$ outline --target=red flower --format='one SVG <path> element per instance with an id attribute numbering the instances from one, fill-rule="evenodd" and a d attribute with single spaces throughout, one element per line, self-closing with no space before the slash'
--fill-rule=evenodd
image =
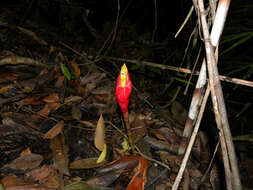
<path id="1" fill-rule="evenodd" d="M 122 113 L 124 114 L 129 111 L 128 110 L 129 99 L 132 89 L 132 85 L 127 68 L 125 64 L 124 64 L 121 69 L 120 73 L 117 80 L 116 93 L 117 100 L 121 108 Z"/>

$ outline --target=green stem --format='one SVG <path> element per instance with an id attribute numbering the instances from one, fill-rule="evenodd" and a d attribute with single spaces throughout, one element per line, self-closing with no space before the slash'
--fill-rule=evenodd
<path id="1" fill-rule="evenodd" d="M 127 111 L 124 115 L 123 113 L 125 123 L 126 125 L 127 132 L 129 143 L 131 147 L 132 152 L 135 154 L 135 147 L 132 139 L 132 135 L 130 127 L 129 116 L 128 112 Z"/>

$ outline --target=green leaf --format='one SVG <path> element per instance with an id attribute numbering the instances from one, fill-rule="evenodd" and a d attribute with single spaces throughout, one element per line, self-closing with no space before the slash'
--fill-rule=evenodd
<path id="1" fill-rule="evenodd" d="M 227 73 L 226 76 L 228 76 L 242 71 L 246 69 L 249 69 L 250 67 L 250 65 L 248 64 L 244 65 L 240 65 L 240 67 L 234 69 Z"/>
<path id="2" fill-rule="evenodd" d="M 69 80 L 71 80 L 71 75 L 68 69 L 65 65 L 61 63 L 61 69 L 64 76 Z"/>
<path id="3" fill-rule="evenodd" d="M 249 108 L 253 105 L 250 103 L 248 103 L 245 105 L 244 106 L 239 113 L 237 113 L 236 117 L 238 117 L 244 113 L 244 112 L 248 110 L 248 108 Z"/>
<path id="4" fill-rule="evenodd" d="M 222 42 L 222 44 L 228 43 L 232 43 L 232 45 L 228 48 L 223 51 L 220 55 L 222 55 L 230 51 L 236 47 L 241 45 L 250 40 L 253 36 L 253 31 L 248 31 L 250 32 L 243 32 L 239 34 L 236 34 L 230 35 L 226 37 L 225 38 Z"/>
<path id="5" fill-rule="evenodd" d="M 176 80 L 185 84 L 188 84 L 188 81 L 177 77 L 175 77 L 175 81 Z M 194 85 L 191 81 L 189 84 L 193 86 L 194 86 Z"/>

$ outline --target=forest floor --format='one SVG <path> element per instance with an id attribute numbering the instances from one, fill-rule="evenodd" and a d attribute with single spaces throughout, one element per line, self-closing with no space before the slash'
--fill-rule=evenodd
<path id="1" fill-rule="evenodd" d="M 129 112 L 133 142 L 137 152 L 133 154 L 128 144 L 124 121 L 115 94 L 117 77 L 124 62 L 116 57 L 120 55 L 127 55 L 138 62 L 147 56 L 153 56 L 152 52 L 164 52 L 165 45 L 161 48 L 147 45 L 150 49 L 144 50 L 134 41 L 136 37 L 133 31 L 134 26 L 125 26 L 119 33 L 119 37 L 115 39 L 116 48 L 112 54 L 115 58 L 105 56 L 104 43 L 112 27 L 105 25 L 103 32 L 93 44 L 86 45 L 86 50 L 79 42 L 65 41 L 59 36 L 53 41 L 47 41 L 40 37 L 33 31 L 20 27 L 12 27 L 1 22 L 0 35 L 1 40 L 0 55 L 0 116 L 1 120 L 0 131 L 0 174 L 1 184 L 0 189 L 12 190 L 17 189 L 67 189 L 135 189 L 160 190 L 171 189 L 181 164 L 182 156 L 178 155 L 178 150 L 189 106 L 185 106 L 187 101 L 179 98 L 173 99 L 177 91 L 178 85 L 168 87 L 157 76 L 166 75 L 164 71 L 133 63 L 127 63 L 128 70 L 133 84 L 133 89 L 130 97 Z M 201 130 L 197 137 L 179 189 L 223 189 L 225 185 L 221 152 L 218 151 L 210 170 L 207 170 L 217 142 L 217 136 L 212 138 Z M 239 157 L 239 165 L 244 186 L 249 189 L 253 187 L 253 158 L 248 153 L 249 142 L 242 141 L 236 144 Z M 104 149 L 98 149 L 95 142 L 97 141 L 96 130 L 102 126 L 104 130 L 103 140 L 107 148 L 102 161 L 98 163 L 98 159 Z M 127 38 L 123 38 L 127 28 L 134 35 Z"/>

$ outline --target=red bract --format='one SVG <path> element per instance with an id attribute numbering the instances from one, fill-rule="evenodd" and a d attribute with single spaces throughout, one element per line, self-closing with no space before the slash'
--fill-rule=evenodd
<path id="1" fill-rule="evenodd" d="M 126 189 L 127 190 L 144 190 L 144 186 L 146 182 L 146 172 L 148 163 L 147 159 L 141 156 L 139 156 L 139 163 L 135 170 L 133 171 L 135 171 L 134 175 L 131 180 Z"/>
<path id="2" fill-rule="evenodd" d="M 129 98 L 131 93 L 132 87 L 132 85 L 127 68 L 125 64 L 124 64 L 121 69 L 120 73 L 117 80 L 116 93 L 117 100 L 121 108 L 123 115 L 128 111 Z"/>

